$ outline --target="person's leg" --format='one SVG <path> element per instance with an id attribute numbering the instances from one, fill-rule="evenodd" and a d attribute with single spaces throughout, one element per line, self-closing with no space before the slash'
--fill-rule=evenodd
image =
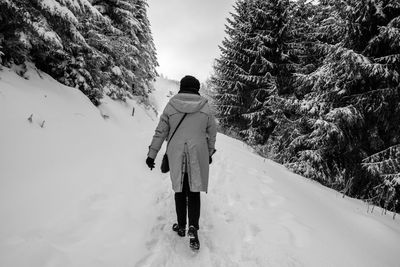
<path id="1" fill-rule="evenodd" d="M 200 246 L 200 243 L 198 237 L 197 231 L 199 228 L 200 206 L 200 192 L 191 192 L 190 190 L 189 183 L 189 179 L 187 174 L 185 174 L 184 185 L 185 191 L 187 195 L 188 203 L 187 201 L 188 210 L 189 224 L 188 235 L 190 239 L 190 243 L 189 241 L 190 247 L 194 250 L 199 250 Z"/>
<path id="2" fill-rule="evenodd" d="M 199 250 L 200 246 L 200 244 L 197 231 L 199 230 L 200 205 L 200 192 L 189 192 L 188 195 L 188 210 L 189 224 L 188 235 L 190 239 L 190 243 L 189 241 L 190 247 L 194 250 Z"/>
<path id="3" fill-rule="evenodd" d="M 189 222 L 189 226 L 194 226 L 198 231 L 199 227 L 200 209 L 201 202 L 200 204 L 200 192 L 193 192 L 189 191 L 188 194 L 188 212 Z"/>
<path id="4" fill-rule="evenodd" d="M 175 202 L 177 218 L 178 225 L 183 228 L 187 227 L 186 226 L 187 206 L 187 194 L 185 186 L 183 186 L 182 191 L 183 192 L 179 192 L 175 193 Z"/>

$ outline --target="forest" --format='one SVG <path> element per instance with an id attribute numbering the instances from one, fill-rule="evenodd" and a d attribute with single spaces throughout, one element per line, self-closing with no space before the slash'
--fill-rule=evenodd
<path id="1" fill-rule="evenodd" d="M 386 210 L 399 211 L 400 189 L 400 88 L 399 80 L 400 66 L 400 2 L 396 0 L 323 0 L 319 1 L 257 0 L 248 1 L 238 0 L 234 7 L 235 11 L 227 21 L 225 38 L 220 46 L 221 54 L 214 66 L 215 72 L 207 84 L 210 88 L 221 129 L 225 133 L 247 142 L 260 154 L 281 163 L 296 173 L 319 182 L 352 197 L 360 198 L 371 204 L 382 206 Z"/>
<path id="2" fill-rule="evenodd" d="M 32 0 L 0 0 L 0 64 L 7 66 L 19 66 L 19 71 L 23 74 L 26 62 L 32 62 L 41 70 L 49 74 L 65 85 L 78 88 L 96 105 L 100 104 L 101 97 L 105 94 L 114 99 L 124 99 L 132 95 L 141 96 L 145 101 L 150 90 L 149 85 L 157 75 L 155 68 L 158 64 L 149 22 L 146 14 L 147 6 L 147 0 Z"/>

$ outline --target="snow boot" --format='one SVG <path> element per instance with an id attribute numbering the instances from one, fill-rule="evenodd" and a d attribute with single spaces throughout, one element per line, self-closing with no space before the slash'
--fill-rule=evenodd
<path id="1" fill-rule="evenodd" d="M 191 249 L 195 251 L 198 251 L 200 247 L 200 243 L 198 238 L 197 229 L 193 226 L 189 226 L 188 233 L 188 237 L 189 235 L 190 242 L 189 244 Z"/>
<path id="2" fill-rule="evenodd" d="M 172 229 L 172 230 L 176 232 L 179 236 L 184 237 L 185 235 L 186 230 L 185 227 L 181 227 L 176 223 L 174 223 Z"/>

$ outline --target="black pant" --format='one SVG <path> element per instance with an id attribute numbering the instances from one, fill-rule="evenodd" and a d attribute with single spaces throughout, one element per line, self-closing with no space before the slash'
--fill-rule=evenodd
<path id="1" fill-rule="evenodd" d="M 186 219 L 187 211 L 188 209 L 189 226 L 193 226 L 197 229 L 199 229 L 200 207 L 200 192 L 191 192 L 188 181 L 188 174 L 185 172 L 184 177 L 182 192 L 175 193 L 175 202 L 177 217 L 178 225 L 182 227 L 186 227 Z"/>

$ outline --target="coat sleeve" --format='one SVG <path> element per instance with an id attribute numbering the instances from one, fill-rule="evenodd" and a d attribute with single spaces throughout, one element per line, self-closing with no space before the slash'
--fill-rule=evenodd
<path id="1" fill-rule="evenodd" d="M 207 138 L 209 152 L 209 156 L 211 156 L 214 154 L 215 150 L 215 146 L 217 130 L 215 118 L 214 116 L 210 114 L 208 120 L 207 127 L 206 132 L 207 130 L 208 140 Z"/>
<path id="2" fill-rule="evenodd" d="M 149 147 L 148 157 L 155 159 L 163 143 L 167 137 L 168 136 L 170 127 L 169 126 L 169 119 L 165 109 L 162 115 L 161 116 L 150 146 Z"/>

